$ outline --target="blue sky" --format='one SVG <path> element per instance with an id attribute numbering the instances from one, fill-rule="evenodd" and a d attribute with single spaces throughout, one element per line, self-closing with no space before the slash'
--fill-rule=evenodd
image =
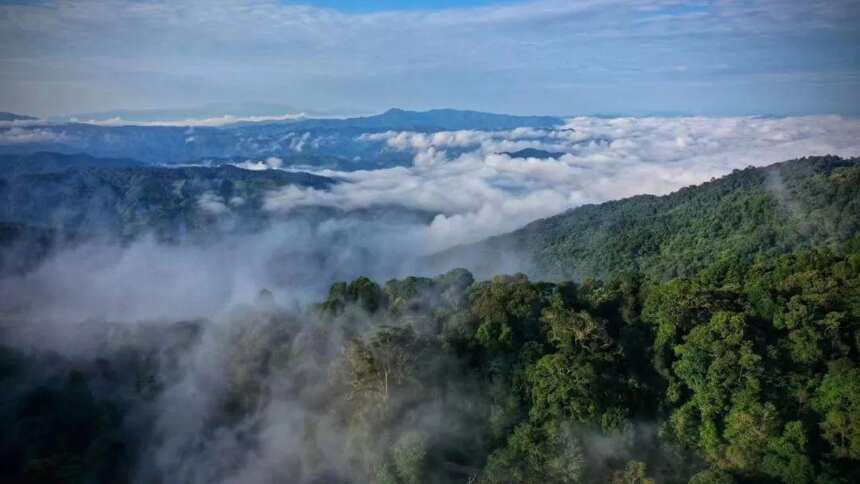
<path id="1" fill-rule="evenodd" d="M 496 2 L 485 0 L 385 1 L 181 0 L 42 0 L 35 2 L 0 2 L 0 109 L 41 115 L 123 109 L 181 109 L 209 105 L 330 113 L 378 112 L 393 106 L 416 109 L 450 107 L 514 113 L 573 114 L 640 114 L 663 113 L 718 115 L 751 114 L 860 114 L 860 2 L 853 0 L 722 0 L 718 1 L 630 0 L 541 0 Z"/>

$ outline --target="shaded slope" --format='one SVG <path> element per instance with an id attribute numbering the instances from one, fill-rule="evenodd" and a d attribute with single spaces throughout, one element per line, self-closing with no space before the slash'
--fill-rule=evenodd
<path id="1" fill-rule="evenodd" d="M 503 152 L 499 154 L 505 155 L 511 158 L 525 159 L 530 158 L 543 159 L 556 159 L 566 154 L 563 152 L 551 152 L 534 148 L 526 148 L 512 152 Z"/>
<path id="2" fill-rule="evenodd" d="M 23 115 L 7 112 L 0 112 L 0 121 L 7 121 L 5 122 L 13 121 L 29 121 L 36 120 L 37 118 L 25 115 Z"/>
<path id="3" fill-rule="evenodd" d="M 332 179 L 309 174 L 276 170 L 250 171 L 231 166 L 171 168 L 140 166 L 129 160 L 102 160 L 83 155 L 73 156 L 41 153 L 27 157 L 0 157 L 0 222 L 23 224 L 48 227 L 74 232 L 99 232 L 129 236 L 151 231 L 169 238 L 190 232 L 206 231 L 218 225 L 223 214 L 230 213 L 237 228 L 253 228 L 264 222 L 269 215 L 262 208 L 265 196 L 269 191 L 288 185 L 294 185 L 324 188 L 336 182 Z"/>
<path id="4" fill-rule="evenodd" d="M 88 168 L 129 168 L 147 166 L 143 163 L 132 159 L 114 158 L 99 158 L 84 154 L 66 154 L 50 152 L 38 152 L 31 154 L 18 154 L 0 155 L 0 176 L 5 177 L 32 174 L 54 173 L 69 170 Z"/>

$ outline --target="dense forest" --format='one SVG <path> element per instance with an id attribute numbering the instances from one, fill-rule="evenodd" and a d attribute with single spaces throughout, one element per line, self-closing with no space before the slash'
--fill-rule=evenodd
<path id="1" fill-rule="evenodd" d="M 163 239 L 176 239 L 189 234 L 197 234 L 217 231 L 219 214 L 236 211 L 234 224 L 246 231 L 264 225 L 269 215 L 261 208 L 269 191 L 290 185 L 322 189 L 331 186 L 335 180 L 302 172 L 289 172 L 277 170 L 255 171 L 241 169 L 231 165 L 211 167 L 196 166 L 176 168 L 149 166 L 132 160 L 95 158 L 84 154 L 35 153 L 31 155 L 0 155 L 0 222 L 59 230 L 65 234 L 108 234 L 129 238 L 150 232 Z"/>
<path id="2" fill-rule="evenodd" d="M 582 206 L 556 216 L 534 222 L 514 232 L 473 245 L 455 248 L 434 257 L 434 262 L 455 266 L 478 260 L 473 266 L 481 273 L 491 273 L 501 259 L 528 260 L 522 269 L 547 280 L 582 280 L 586 278 L 608 278 L 631 271 L 662 279 L 694 275 L 709 265 L 722 259 L 751 262 L 757 257 L 776 257 L 802 248 L 839 246 L 860 232 L 860 159 L 825 156 L 804 158 L 762 167 L 750 167 L 700 185 L 688 187 L 666 196 L 643 195 L 596 205 Z"/>
<path id="3" fill-rule="evenodd" d="M 0 317 L 0 482 L 145 483 L 271 482 L 484 483 L 548 482 L 675 483 L 848 483 L 860 481 L 860 255 L 857 161 L 825 156 L 743 171 L 663 197 L 640 197 L 577 209 L 492 241 L 525 240 L 553 283 L 518 274 L 479 281 L 465 268 L 434 277 L 410 277 L 379 283 L 365 277 L 332 285 L 323 301 L 307 306 L 281 307 L 272 293 L 264 290 L 255 301 L 206 320 L 121 323 L 107 321 L 49 322 L 27 317 L 22 308 L 6 304 Z M 32 259 L 0 258 L 11 272 L 28 272 L 63 239 L 46 229 L 4 223 L 0 239 L 40 241 Z M 80 171 L 19 176 L 96 178 L 109 172 L 82 167 Z M 201 187 L 211 182 L 209 172 L 190 170 Z M 245 173 L 238 184 L 270 182 Z M 120 167 L 117 172 L 134 178 L 137 167 Z"/>
<path id="4" fill-rule="evenodd" d="M 304 312 L 283 311 L 264 292 L 256 305 L 236 311 L 233 322 L 213 328 L 202 321 L 150 326 L 81 328 L 87 342 L 74 356 L 4 347 L 0 361 L 0 379 L 5 390 L 1 406 L 0 474 L 2 482 L 186 482 L 286 480 L 292 482 L 602 482 L 627 483 L 858 482 L 860 465 L 860 239 L 855 238 L 839 249 L 810 249 L 751 263 L 723 258 L 691 276 L 662 281 L 640 275 L 556 284 L 530 281 L 524 275 L 502 276 L 478 283 L 463 269 L 437 277 L 392 280 L 381 286 L 366 278 L 333 285 L 325 301 Z M 202 406 L 176 393 L 189 385 L 189 356 L 214 344 L 222 358 L 206 362 L 221 384 L 208 383 L 211 400 Z M 180 434 L 183 418 L 200 421 L 200 427 Z M 276 434 L 279 445 L 267 445 Z"/>
<path id="5" fill-rule="evenodd" d="M 860 484 L 860 0 L 0 0 L 0 434 L 0 484 Z"/>

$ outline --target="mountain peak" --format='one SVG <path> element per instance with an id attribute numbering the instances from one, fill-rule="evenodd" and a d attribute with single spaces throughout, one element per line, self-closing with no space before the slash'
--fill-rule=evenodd
<path id="1" fill-rule="evenodd" d="M 534 148 L 525 148 L 520 150 L 511 152 L 510 151 L 502 152 L 499 154 L 506 155 L 511 158 L 526 159 L 526 158 L 549 159 L 556 159 L 566 154 L 563 152 L 551 152 Z"/>

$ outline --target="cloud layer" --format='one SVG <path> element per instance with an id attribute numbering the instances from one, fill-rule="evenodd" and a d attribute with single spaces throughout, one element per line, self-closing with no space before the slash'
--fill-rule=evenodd
<path id="1" fill-rule="evenodd" d="M 270 195 L 265 206 L 272 211 L 288 212 L 298 207 L 323 206 L 346 210 L 378 206 L 401 205 L 438 214 L 426 229 L 423 250 L 433 251 L 512 230 L 536 219 L 587 203 L 595 203 L 644 193 L 663 194 L 751 165 L 758 166 L 803 156 L 829 154 L 848 156 L 860 155 L 860 120 L 831 116 L 783 118 L 571 118 L 563 128 L 552 130 L 524 129 L 491 132 L 465 131 L 431 133 L 393 132 L 362 135 L 361 140 L 384 142 L 388 149 L 409 152 L 415 157 L 413 167 L 351 172 L 323 171 L 319 173 L 347 181 L 328 190 L 288 187 Z M 504 153 L 529 148 L 566 153 L 557 159 L 513 158 Z"/>
<path id="2" fill-rule="evenodd" d="M 106 320 L 125 321 L 185 319 L 215 315 L 236 304 L 254 299 L 262 288 L 272 289 L 284 305 L 317 300 L 332 282 L 367 275 L 380 280 L 434 270 L 414 265 L 420 256 L 508 231 L 577 206 L 640 194 L 664 194 L 751 165 L 758 166 L 803 156 L 831 154 L 845 156 L 860 156 L 860 120 L 834 116 L 785 118 L 572 118 L 565 126 L 551 130 L 467 131 L 434 133 L 396 132 L 356 136 L 364 143 L 375 143 L 414 158 L 413 166 L 348 172 L 322 170 L 317 173 L 340 180 L 328 189 L 288 187 L 267 193 L 264 206 L 276 220 L 264 233 L 234 235 L 202 246 L 193 243 L 166 245 L 146 239 L 119 246 L 111 243 L 89 245 L 62 252 L 28 276 L 0 281 L 0 311 L 33 311 L 43 320 Z M 199 208 L 229 225 L 245 200 L 205 192 L 197 201 Z M 279 158 L 239 162 L 244 169 L 290 169 Z M 513 158 L 505 153 L 525 148 L 564 153 L 556 158 Z M 516 260 L 500 262 L 492 269 L 501 272 L 523 270 Z"/>

